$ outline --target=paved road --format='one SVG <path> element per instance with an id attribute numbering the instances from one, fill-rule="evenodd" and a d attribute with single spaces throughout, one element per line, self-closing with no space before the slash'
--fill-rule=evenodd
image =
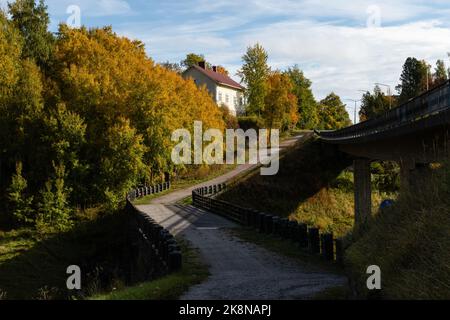
<path id="1" fill-rule="evenodd" d="M 185 300 L 199 299 L 307 299 L 326 288 L 344 284 L 346 280 L 344 277 L 309 268 L 292 260 L 270 252 L 263 248 L 252 244 L 246 243 L 231 235 L 229 229 L 238 226 L 226 219 L 191 206 L 178 205 L 176 202 L 190 195 L 193 189 L 203 185 L 222 183 L 250 169 L 252 165 L 241 165 L 231 172 L 201 185 L 173 192 L 157 198 L 150 205 L 142 205 L 138 208 L 145 212 L 174 234 L 181 236 L 188 240 L 194 247 L 198 248 L 203 259 L 209 265 L 210 277 L 204 282 L 191 288 L 180 298 Z M 280 145 L 280 149 L 286 148 L 296 142 L 298 138 L 285 141 Z"/>

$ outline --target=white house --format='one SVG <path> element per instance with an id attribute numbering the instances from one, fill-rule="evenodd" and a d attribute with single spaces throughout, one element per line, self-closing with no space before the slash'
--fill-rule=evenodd
<path id="1" fill-rule="evenodd" d="M 244 92 L 245 88 L 229 77 L 223 74 L 217 72 L 217 68 L 215 66 L 210 69 L 207 68 L 205 62 L 200 62 L 198 66 L 193 66 L 184 71 L 182 75 L 185 79 L 192 78 L 198 87 L 205 85 L 211 95 L 218 105 L 225 105 L 229 108 L 230 112 L 235 115 L 243 109 L 244 103 Z"/>

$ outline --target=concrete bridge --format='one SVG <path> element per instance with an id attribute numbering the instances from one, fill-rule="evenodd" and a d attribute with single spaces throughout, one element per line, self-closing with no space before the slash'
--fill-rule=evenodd
<path id="1" fill-rule="evenodd" d="M 415 174 L 428 169 L 430 163 L 439 162 L 449 157 L 449 150 L 450 138 L 449 134 L 450 124 L 450 81 L 439 86 L 376 118 L 336 131 L 322 131 L 316 132 L 324 142 L 337 145 L 340 150 L 354 157 L 355 201 L 355 225 L 362 225 L 371 214 L 371 185 L 370 162 L 380 160 L 398 161 L 401 169 L 401 181 L 402 188 L 408 188 L 415 183 Z"/>

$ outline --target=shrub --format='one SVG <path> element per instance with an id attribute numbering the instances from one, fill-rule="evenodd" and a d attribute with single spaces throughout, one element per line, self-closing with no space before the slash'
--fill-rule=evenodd
<path id="1" fill-rule="evenodd" d="M 238 117 L 238 119 L 239 127 L 245 131 L 249 129 L 253 129 L 258 130 L 265 127 L 263 119 L 257 116 L 244 116 L 242 117 Z"/>

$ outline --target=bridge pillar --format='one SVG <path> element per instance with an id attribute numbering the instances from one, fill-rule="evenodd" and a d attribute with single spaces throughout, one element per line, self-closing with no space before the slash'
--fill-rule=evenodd
<path id="1" fill-rule="evenodd" d="M 372 201 L 371 194 L 371 176 L 370 165 L 371 161 L 368 159 L 355 159 L 354 162 L 354 188 L 355 216 L 355 227 L 361 226 L 366 223 L 368 219 L 371 215 Z"/>
<path id="2" fill-rule="evenodd" d="M 410 190 L 419 191 L 422 186 L 424 182 L 425 177 L 429 176 L 431 172 L 429 164 L 423 163 L 416 163 L 413 161 L 400 161 L 401 175 L 401 188 L 404 192 Z"/>

